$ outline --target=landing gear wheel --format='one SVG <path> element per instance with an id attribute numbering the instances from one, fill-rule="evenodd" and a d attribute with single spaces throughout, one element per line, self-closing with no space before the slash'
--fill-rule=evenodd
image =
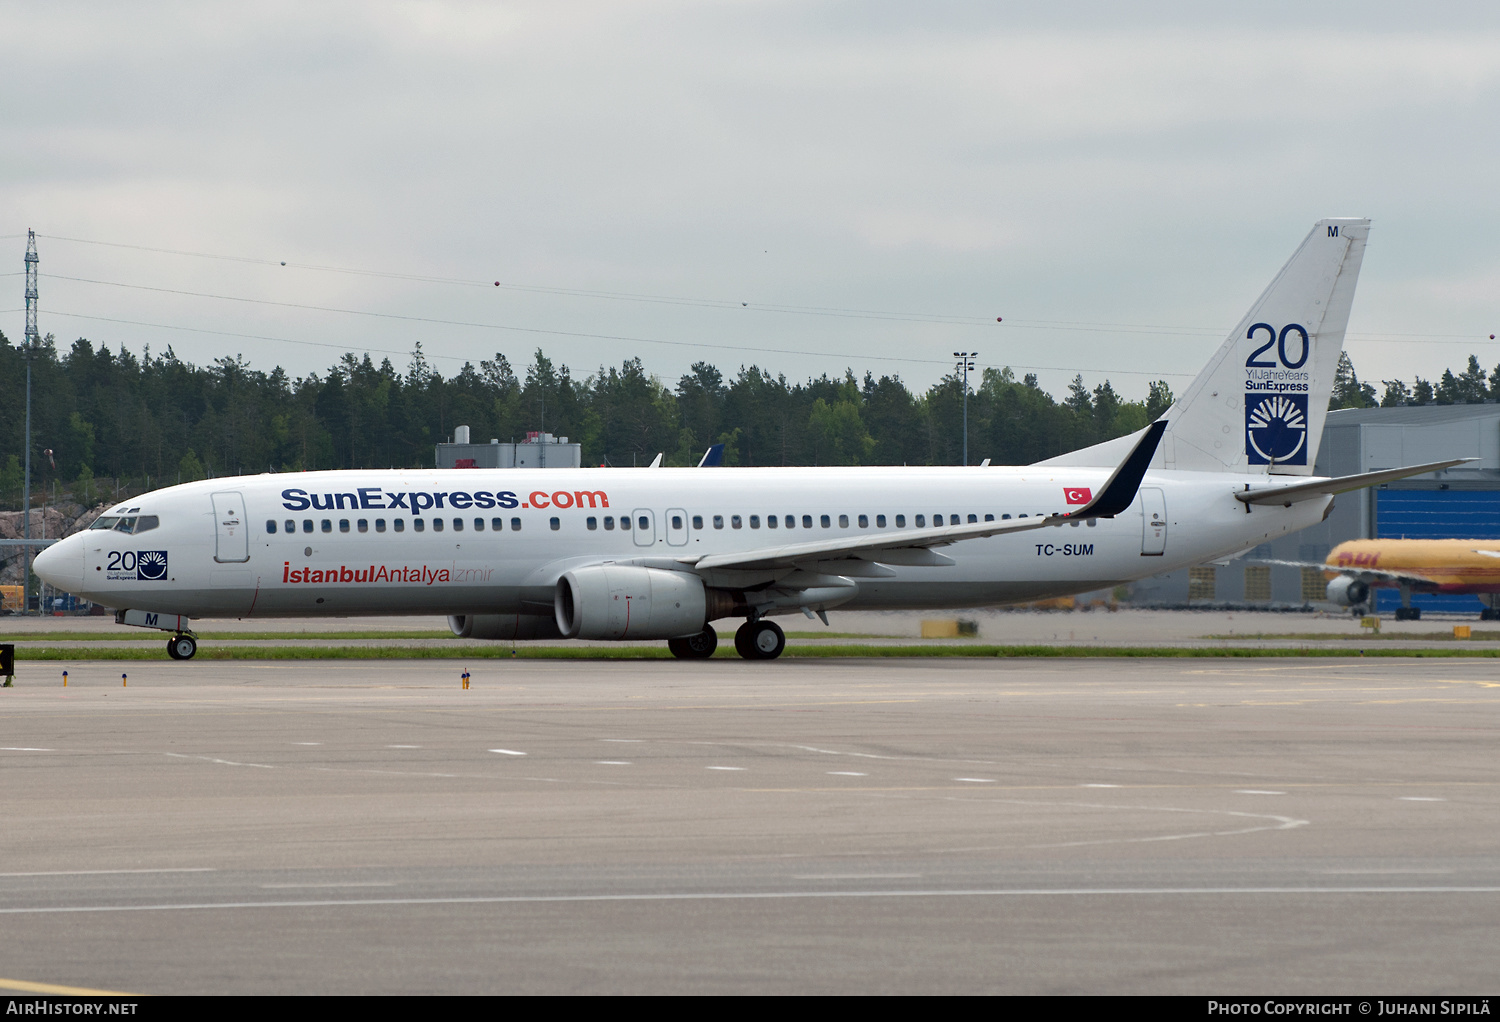
<path id="1" fill-rule="evenodd" d="M 1395 615 L 1396 620 L 1420 620 L 1421 616 L 1421 608 L 1415 607 L 1400 607 L 1396 608 Z"/>
<path id="2" fill-rule="evenodd" d="M 191 660 L 197 652 L 197 643 L 193 637 L 186 635 L 176 635 L 167 642 L 167 650 L 170 657 L 176 660 Z"/>
<path id="3" fill-rule="evenodd" d="M 693 636 L 669 639 L 668 647 L 673 656 L 680 659 L 702 659 L 711 657 L 717 648 L 718 636 L 712 626 L 706 625 L 703 631 Z"/>
<path id="4" fill-rule="evenodd" d="M 1481 610 L 1480 620 L 1487 621 L 1500 620 L 1500 609 L 1486 607 Z"/>
<path id="5" fill-rule="evenodd" d="M 785 635 L 781 628 L 773 622 L 765 620 L 748 621 L 737 630 L 735 638 L 736 649 L 740 656 L 748 660 L 770 660 L 779 657 L 785 648 Z"/>

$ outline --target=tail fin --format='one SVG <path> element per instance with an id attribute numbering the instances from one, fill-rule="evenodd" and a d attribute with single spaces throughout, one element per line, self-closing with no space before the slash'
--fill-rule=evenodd
<path id="1" fill-rule="evenodd" d="M 1204 471 L 1245 471 L 1263 466 L 1266 472 L 1288 475 L 1312 474 L 1370 224 L 1369 219 L 1326 219 L 1319 222 L 1205 367 L 1164 416 L 1170 423 L 1152 467 Z M 1111 466 L 1118 463 L 1142 435 L 1138 433 L 1041 462 L 1050 465 Z"/>

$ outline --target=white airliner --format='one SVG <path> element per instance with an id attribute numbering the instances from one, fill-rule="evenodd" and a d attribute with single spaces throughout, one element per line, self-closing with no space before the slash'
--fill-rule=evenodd
<path id="1" fill-rule="evenodd" d="M 826 620 L 827 609 L 917 609 L 995 605 L 1094 590 L 1185 566 L 1222 560 L 1323 519 L 1336 493 L 1457 464 L 1452 461 L 1334 479 L 1311 476 L 1369 227 L 1365 219 L 1321 220 L 1167 415 L 1137 434 L 1024 467 L 459 470 L 353 470 L 222 478 L 171 487 L 136 497 L 38 555 L 34 568 L 49 584 L 115 609 L 119 623 L 165 630 L 171 657 L 188 660 L 196 651 L 191 618 L 444 614 L 456 636 L 486 639 L 664 639 L 679 658 L 709 657 L 717 647 L 716 619 L 740 618 L 735 647 L 746 659 L 774 659 L 786 642 L 771 616 L 799 612 Z"/>

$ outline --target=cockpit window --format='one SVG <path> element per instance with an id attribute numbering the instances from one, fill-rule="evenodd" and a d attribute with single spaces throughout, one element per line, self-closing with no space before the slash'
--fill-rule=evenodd
<path id="1" fill-rule="evenodd" d="M 90 530 L 110 530 L 117 531 L 127 534 L 137 534 L 159 528 L 159 516 L 109 516 L 99 518 L 90 526 Z"/>

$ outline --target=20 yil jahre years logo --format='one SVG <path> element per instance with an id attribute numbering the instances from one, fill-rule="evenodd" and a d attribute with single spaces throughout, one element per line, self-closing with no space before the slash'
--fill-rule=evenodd
<path id="1" fill-rule="evenodd" d="M 1207 1011 L 1208 1015 L 1331 1016 L 1366 1016 L 1371 1017 L 1433 1015 L 1456 1016 L 1490 1016 L 1490 1007 L 1488 998 L 1456 999 L 1429 998 L 1338 1000 L 1328 998 L 1274 998 L 1262 1000 L 1208 1000 Z"/>

